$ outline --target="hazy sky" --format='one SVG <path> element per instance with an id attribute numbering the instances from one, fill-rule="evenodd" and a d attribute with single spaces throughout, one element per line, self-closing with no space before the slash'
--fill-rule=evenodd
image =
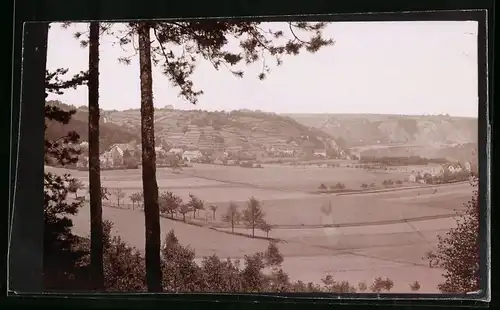
<path id="1" fill-rule="evenodd" d="M 236 78 L 224 68 L 217 72 L 207 61 L 200 61 L 193 77 L 196 87 L 205 90 L 195 108 L 206 110 L 256 109 L 281 113 L 367 113 L 402 114 L 444 114 L 477 117 L 478 98 L 477 55 L 477 22 L 334 22 L 324 32 L 324 36 L 335 39 L 335 45 L 327 47 L 315 54 L 305 53 L 298 56 L 286 56 L 281 67 L 271 67 L 271 74 L 263 82 L 255 78 L 261 67 L 261 62 L 246 68 L 245 78 Z M 107 110 L 114 109 L 121 110 L 140 107 L 140 93 L 138 57 L 134 58 L 129 66 L 117 62 L 118 57 L 133 54 L 132 48 L 125 51 L 113 43 L 110 37 L 101 40 L 100 87 L 100 106 Z M 65 30 L 55 23 L 50 27 L 47 65 L 48 69 L 64 67 L 75 73 L 88 68 L 88 51 L 80 46 L 72 34 L 78 29 L 87 29 L 84 23 Z M 193 105 L 179 98 L 177 89 L 172 86 L 158 68 L 153 68 L 155 107 L 172 105 L 177 109 L 194 109 Z M 61 96 L 50 96 L 49 99 L 57 99 L 76 106 L 87 105 L 87 87 L 82 87 L 76 90 L 70 90 Z M 270 27 L 281 27 L 278 22 Z"/>

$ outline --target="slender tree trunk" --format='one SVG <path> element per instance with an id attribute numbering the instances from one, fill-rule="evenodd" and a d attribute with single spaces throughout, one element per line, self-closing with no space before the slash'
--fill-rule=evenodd
<path id="1" fill-rule="evenodd" d="M 89 102 L 89 134 L 89 182 L 90 204 L 91 230 L 91 272 L 92 286 L 94 290 L 104 290 L 103 253 L 103 236 L 102 213 L 101 185 L 100 176 L 99 141 L 99 120 L 100 116 L 99 105 L 99 22 L 93 22 L 90 24 L 89 37 L 89 78 L 88 82 Z"/>
<path id="2" fill-rule="evenodd" d="M 141 98 L 141 123 L 142 145 L 142 173 L 144 196 L 145 232 L 145 251 L 147 280 L 148 292 L 162 292 L 162 278 L 160 252 L 161 248 L 160 223 L 160 219 L 158 197 L 158 189 L 156 177 L 156 161 L 154 131 L 154 113 L 152 83 L 151 54 L 150 27 L 145 21 L 138 24 L 139 44 Z"/>
<path id="3" fill-rule="evenodd" d="M 231 223 L 232 228 L 232 232 L 234 235 L 234 222 Z"/>

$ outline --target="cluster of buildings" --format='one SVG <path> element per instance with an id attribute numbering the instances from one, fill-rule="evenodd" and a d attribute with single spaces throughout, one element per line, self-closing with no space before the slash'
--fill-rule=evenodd
<path id="1" fill-rule="evenodd" d="M 188 125 L 178 132 L 173 129 L 161 134 L 163 144 L 155 147 L 157 164 L 167 164 L 174 159 L 190 162 L 231 163 L 231 162 L 256 161 L 263 158 L 286 158 L 303 156 L 309 153 L 315 158 L 328 158 L 327 149 L 329 141 L 323 141 L 325 148 L 305 151 L 305 146 L 292 139 L 285 140 L 282 136 L 274 132 L 272 128 L 260 128 L 248 131 L 243 131 L 231 126 L 223 126 L 216 131 L 213 126 L 206 126 Z M 101 167 L 116 167 L 137 166 L 141 161 L 142 150 L 141 144 L 134 141 L 127 143 L 118 143 L 113 145 L 100 155 Z M 78 166 L 82 168 L 88 167 L 87 142 L 83 142 L 79 145 L 84 151 Z M 339 155 L 341 159 L 347 156 L 343 150 L 339 149 Z"/>
<path id="2" fill-rule="evenodd" d="M 426 179 L 430 177 L 434 178 L 443 176 L 448 175 L 452 176 L 457 174 L 466 172 L 469 173 L 475 171 L 475 168 L 470 162 L 466 161 L 462 163 L 450 163 L 442 165 L 431 166 L 427 166 L 419 168 L 417 172 L 414 168 L 408 178 L 408 182 L 419 183 L 426 183 Z"/>

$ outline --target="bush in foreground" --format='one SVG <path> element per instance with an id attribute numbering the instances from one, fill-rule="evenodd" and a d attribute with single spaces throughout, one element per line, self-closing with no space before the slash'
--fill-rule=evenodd
<path id="1" fill-rule="evenodd" d="M 470 201 L 465 204 L 465 212 L 458 217 L 456 228 L 451 229 L 445 236 L 438 236 L 438 248 L 436 252 L 428 252 L 424 258 L 429 261 L 429 266 L 436 265 L 441 267 L 446 271 L 443 275 L 445 279 L 444 283 L 440 284 L 438 288 L 443 292 L 448 293 L 464 293 L 476 291 L 480 290 L 480 251 L 479 224 L 480 210 L 477 191 L 478 181 L 478 177 L 472 177 L 471 184 L 474 188 L 474 192 Z"/>

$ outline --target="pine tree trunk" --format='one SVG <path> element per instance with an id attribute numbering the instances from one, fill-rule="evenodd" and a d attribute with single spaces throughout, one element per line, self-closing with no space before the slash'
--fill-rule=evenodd
<path id="1" fill-rule="evenodd" d="M 160 221 L 158 198 L 158 189 L 156 177 L 156 161 L 154 131 L 154 113 L 152 83 L 151 54 L 150 27 L 148 23 L 144 22 L 138 23 L 139 45 L 141 95 L 141 123 L 142 145 L 142 175 L 144 195 L 144 208 L 146 237 L 145 235 L 146 251 L 145 255 L 146 261 L 146 269 L 148 292 L 162 292 L 162 278 L 160 252 L 161 248 Z"/>
<path id="2" fill-rule="evenodd" d="M 90 203 L 91 231 L 91 272 L 92 286 L 94 290 L 104 290 L 103 253 L 103 236 L 102 211 L 99 148 L 99 120 L 100 116 L 99 105 L 99 23 L 93 21 L 90 25 L 89 36 L 89 78 L 88 82 L 89 102 L 89 131 L 88 135 L 89 139 L 89 181 Z"/>

